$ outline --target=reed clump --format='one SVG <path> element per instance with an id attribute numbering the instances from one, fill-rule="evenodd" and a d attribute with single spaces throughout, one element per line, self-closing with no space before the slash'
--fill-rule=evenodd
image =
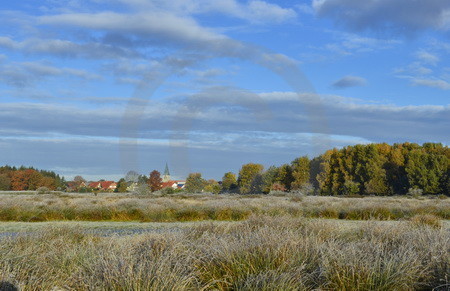
<path id="1" fill-rule="evenodd" d="M 428 290 L 448 283 L 450 267 L 450 238 L 447 231 L 425 224 L 419 228 L 411 221 L 397 222 L 393 225 L 371 220 L 360 223 L 354 228 L 339 228 L 331 221 L 281 216 L 253 215 L 243 222 L 214 224 L 208 222 L 176 232 L 164 233 L 153 233 L 124 236 L 103 236 L 87 232 L 80 228 L 52 228 L 40 232 L 1 239 L 0 250 L 0 282 L 7 282 L 22 290 L 252 290 Z"/>

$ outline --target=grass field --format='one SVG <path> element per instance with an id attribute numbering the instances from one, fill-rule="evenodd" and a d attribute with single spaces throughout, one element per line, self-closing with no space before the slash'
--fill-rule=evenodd
<path id="1" fill-rule="evenodd" d="M 441 219 L 450 219 L 450 199 L 424 198 L 417 199 L 404 197 L 380 197 L 348 198 L 286 195 L 275 196 L 271 195 L 203 195 L 181 194 L 162 197 L 149 195 L 143 196 L 116 194 L 100 194 L 96 196 L 89 194 L 64 194 L 60 195 L 50 194 L 37 195 L 25 194 L 18 195 L 10 194 L 0 195 L 0 221 L 12 221 L 35 222 L 68 220 L 83 221 L 121 221 L 164 222 L 213 220 L 236 221 L 247 219 L 251 215 L 268 215 L 272 216 L 289 215 L 296 217 L 322 218 L 356 220 L 366 220 L 370 219 L 389 220 L 409 219 L 415 215 L 431 214 Z"/>
<path id="2" fill-rule="evenodd" d="M 0 247 L 0 281 L 8 282 L 23 290 L 243 290 L 427 290 L 449 284 L 450 258 L 450 241 L 448 229 L 405 221 L 344 221 L 317 219 L 294 218 L 290 216 L 251 216 L 248 220 L 237 222 L 200 222 L 184 224 L 178 231 L 127 235 L 104 236 L 87 232 L 83 224 L 76 226 L 59 225 L 39 230 L 32 234 L 1 238 Z M 86 227 L 105 228 L 105 224 L 93 225 Z M 121 225 L 126 228 L 137 225 Z M 182 223 L 174 223 L 179 227 Z"/>
<path id="3" fill-rule="evenodd" d="M 329 197 L 208 195 L 179 195 L 164 197 L 105 194 L 90 196 L 84 194 L 46 195 L 1 194 L 0 254 L 0 284 L 11 284 L 21 290 L 434 290 L 448 290 L 450 283 L 450 244 L 449 199 L 414 199 L 390 197 L 342 198 Z"/>

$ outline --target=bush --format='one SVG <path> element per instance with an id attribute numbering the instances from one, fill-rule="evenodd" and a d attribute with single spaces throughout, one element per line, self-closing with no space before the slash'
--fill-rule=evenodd
<path id="1" fill-rule="evenodd" d="M 175 193 L 175 189 L 174 189 L 171 187 L 167 187 L 165 188 L 164 188 L 160 190 L 163 196 L 164 195 L 168 195 L 173 194 Z"/>
<path id="2" fill-rule="evenodd" d="M 36 190 L 36 194 L 50 194 L 51 192 L 51 190 L 49 188 L 45 187 L 40 187 Z"/>
<path id="3" fill-rule="evenodd" d="M 409 195 L 415 197 L 419 197 L 423 195 L 423 190 L 418 188 L 410 188 L 408 191 L 407 195 Z"/>
<path id="4" fill-rule="evenodd" d="M 151 193 L 151 192 L 148 185 L 146 184 L 140 184 L 133 190 L 133 194 L 140 195 L 147 195 Z"/>
<path id="5" fill-rule="evenodd" d="M 431 214 L 420 214 L 412 217 L 410 220 L 412 224 L 419 227 L 424 226 L 429 226 L 433 228 L 440 228 L 442 227 L 442 223 L 439 217 L 436 216 Z"/>
<path id="6" fill-rule="evenodd" d="M 313 185 L 309 183 L 307 183 L 297 188 L 299 189 L 291 190 L 291 194 L 303 196 L 306 195 L 314 195 L 315 193 L 315 189 Z"/>

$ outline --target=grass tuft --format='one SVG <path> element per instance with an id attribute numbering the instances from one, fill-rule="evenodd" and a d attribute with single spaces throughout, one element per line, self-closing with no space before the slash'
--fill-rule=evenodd
<path id="1" fill-rule="evenodd" d="M 438 228 L 438 229 L 442 227 L 442 223 L 440 218 L 434 215 L 430 214 L 419 214 L 414 216 L 410 219 L 410 220 L 413 225 L 420 227 L 425 226 L 429 226 L 434 228 Z"/>

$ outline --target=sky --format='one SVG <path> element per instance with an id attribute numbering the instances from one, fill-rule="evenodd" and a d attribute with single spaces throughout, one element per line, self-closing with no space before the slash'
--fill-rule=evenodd
<path id="1" fill-rule="evenodd" d="M 79 174 L 89 180 L 122 178 L 130 169 L 146 175 L 154 169 L 163 171 L 167 162 L 174 178 L 183 179 L 191 172 L 201 172 L 205 178 L 220 179 L 228 170 L 237 173 L 243 164 L 251 162 L 267 166 L 284 164 L 304 155 L 314 157 L 331 148 L 364 143 L 439 142 L 449 145 L 450 113 L 450 0 L 415 1 L 411 0 L 316 0 L 310 1 L 210 0 L 22 0 L 0 2 L 0 164 L 31 166 L 54 171 L 70 179 Z"/>

